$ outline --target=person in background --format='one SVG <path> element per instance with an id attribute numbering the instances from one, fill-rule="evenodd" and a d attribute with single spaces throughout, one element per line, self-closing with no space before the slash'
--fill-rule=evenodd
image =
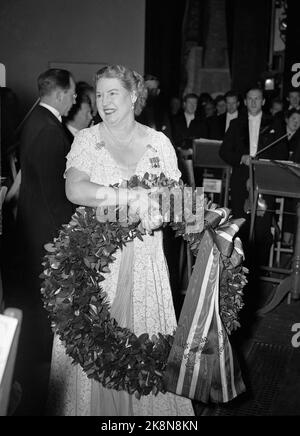
<path id="1" fill-rule="evenodd" d="M 239 97 L 237 93 L 233 91 L 228 91 L 225 95 L 225 99 L 226 111 L 222 114 L 217 116 L 217 115 L 207 118 L 206 123 L 207 123 L 208 139 L 223 140 L 226 131 L 228 130 L 231 120 L 237 118 L 239 114 L 238 110 L 239 106 Z"/>
<path id="2" fill-rule="evenodd" d="M 73 105 L 68 114 L 64 119 L 64 125 L 66 129 L 67 136 L 69 137 L 70 143 L 72 143 L 76 134 L 81 130 L 90 126 L 93 119 L 92 110 L 92 105 L 90 97 L 82 87 L 76 85 L 76 103 Z"/>
<path id="3" fill-rule="evenodd" d="M 198 104 L 196 112 L 197 117 L 199 117 L 203 119 L 206 117 L 205 112 L 205 107 L 208 102 L 213 102 L 213 99 L 210 94 L 206 92 L 202 92 L 199 96 L 198 100 Z"/>
<path id="4" fill-rule="evenodd" d="M 101 120 L 97 110 L 96 99 L 95 88 L 91 85 L 88 83 L 84 81 L 80 81 L 76 83 L 76 92 L 79 94 L 84 94 L 88 96 L 90 100 L 92 117 L 93 117 L 92 124 L 96 124 L 100 122 Z"/>
<path id="5" fill-rule="evenodd" d="M 214 100 L 216 108 L 216 115 L 219 116 L 226 113 L 226 100 L 224 95 L 220 95 L 216 96 L 215 100 Z"/>
<path id="6" fill-rule="evenodd" d="M 179 97 L 173 96 L 170 100 L 169 106 L 170 116 L 173 117 L 177 115 L 181 109 L 181 102 Z"/>
<path id="7" fill-rule="evenodd" d="M 285 112 L 285 116 L 284 117 L 285 119 L 286 133 L 288 133 L 287 141 L 289 153 L 289 157 L 292 158 L 292 157 L 295 152 L 299 147 L 300 143 L 300 110 L 292 109 L 290 110 Z"/>
<path id="8" fill-rule="evenodd" d="M 283 103 L 281 99 L 277 97 L 273 99 L 272 99 L 270 107 L 270 113 L 274 118 L 275 114 L 277 116 L 282 116 L 283 114 Z"/>
<path id="9" fill-rule="evenodd" d="M 292 109 L 285 113 L 286 132 L 290 135 L 286 139 L 288 145 L 289 155 L 289 160 L 300 163 L 300 110 Z M 296 212 L 296 201 L 291 198 L 284 198 L 284 208 L 285 212 L 290 212 L 285 215 L 283 222 L 283 227 L 282 242 L 284 246 L 292 247 L 294 242 L 294 237 L 296 230 L 296 226 L 297 222 L 296 217 L 290 214 Z"/>
<path id="10" fill-rule="evenodd" d="M 214 101 L 208 101 L 204 106 L 204 117 L 207 118 L 212 116 L 216 114 L 216 109 Z"/>
<path id="11" fill-rule="evenodd" d="M 20 296 L 23 313 L 23 317 L 20 341 L 20 351 L 21 359 L 19 363 L 22 374 L 23 403 L 25 407 L 33 407 L 26 413 L 31 414 L 41 414 L 45 399 L 45 387 L 38 378 L 39 365 L 45 365 L 50 363 L 53 336 L 50 327 L 50 322 L 43 307 L 40 291 L 41 281 L 39 277 L 42 272 L 42 261 L 46 252 L 44 246 L 58 236 L 58 232 L 61 226 L 69 222 L 73 211 L 72 203 L 66 197 L 64 180 L 65 162 L 66 156 L 70 149 L 70 144 L 62 124 L 62 116 L 67 116 L 69 111 L 76 100 L 75 85 L 74 79 L 69 71 L 58 69 L 49 69 L 38 76 L 38 87 L 40 102 L 34 109 L 22 128 L 20 145 L 21 181 L 18 203 L 17 225 L 22 256 L 22 263 L 24 278 L 24 289 Z"/>
<path id="12" fill-rule="evenodd" d="M 287 109 L 289 110 L 293 109 L 300 110 L 300 91 L 294 88 L 292 88 L 288 93 L 287 99 L 288 105 Z"/>
<path id="13" fill-rule="evenodd" d="M 168 112 L 168 110 L 165 106 L 161 92 L 159 79 L 155 76 L 150 74 L 146 74 L 144 78 L 147 91 L 147 99 L 146 104 L 143 110 L 139 116 L 136 117 L 137 121 L 141 123 L 164 133 L 170 140 L 172 134 L 171 123 Z"/>
<path id="14" fill-rule="evenodd" d="M 263 106 L 265 102 L 262 89 L 255 87 L 248 89 L 245 97 L 246 113 L 231 121 L 220 149 L 220 157 L 227 163 L 232 166 L 232 173 L 230 182 L 231 196 L 231 208 L 234 218 L 248 217 L 245 208 L 245 203 L 249 195 L 247 187 L 247 182 L 249 178 L 249 165 L 250 157 L 255 157 L 257 152 L 273 142 L 284 134 L 284 130 L 281 123 L 276 122 L 273 118 L 262 111 Z M 255 228 L 259 260 L 260 264 L 266 264 L 272 242 L 272 238 L 270 230 L 272 217 L 270 213 L 265 213 L 264 216 L 256 218 L 256 228 Z M 287 159 L 288 153 L 286 142 L 282 140 L 272 147 L 262 153 L 261 158 L 270 159 Z M 269 203 L 270 207 L 272 200 Z"/>
<path id="15" fill-rule="evenodd" d="M 176 148 L 183 148 L 187 149 L 192 147 L 192 140 L 196 138 L 206 137 L 206 127 L 204 122 L 196 115 L 196 111 L 198 103 L 198 96 L 193 93 L 189 93 L 184 96 L 183 101 L 183 112 L 173 118 L 173 142 Z"/>

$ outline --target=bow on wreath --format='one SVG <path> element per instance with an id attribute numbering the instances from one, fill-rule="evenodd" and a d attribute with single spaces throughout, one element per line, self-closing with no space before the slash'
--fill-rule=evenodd
<path id="1" fill-rule="evenodd" d="M 220 278 L 226 265 L 227 270 L 234 269 L 240 265 L 244 256 L 240 239 L 234 237 L 244 221 L 243 219 L 229 221 L 229 209 L 206 210 L 204 217 L 206 224 L 204 233 L 200 243 L 196 260 L 181 313 L 172 348 L 169 355 L 166 374 L 166 382 L 167 390 L 176 394 L 206 403 L 210 400 L 214 402 L 227 402 L 234 398 L 245 390 L 239 366 L 230 344 L 227 332 L 219 312 L 219 300 Z"/>

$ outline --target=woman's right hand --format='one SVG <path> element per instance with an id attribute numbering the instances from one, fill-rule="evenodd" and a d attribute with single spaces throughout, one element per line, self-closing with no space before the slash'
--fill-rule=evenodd
<path id="1" fill-rule="evenodd" d="M 148 233 L 152 233 L 153 230 L 161 226 L 163 220 L 161 215 L 159 211 L 159 203 L 150 197 L 150 191 L 146 189 L 142 188 L 134 188 L 131 193 L 132 200 L 129 201 L 129 214 L 138 214 L 140 218 L 143 227 Z"/>

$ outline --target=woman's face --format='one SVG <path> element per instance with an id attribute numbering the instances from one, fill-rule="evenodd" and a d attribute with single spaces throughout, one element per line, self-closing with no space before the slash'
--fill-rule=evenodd
<path id="1" fill-rule="evenodd" d="M 97 107 L 102 120 L 108 124 L 115 125 L 126 118 L 129 114 L 133 114 L 132 105 L 132 101 L 130 92 L 125 89 L 119 79 L 115 78 L 99 78 L 96 88 L 96 97 Z"/>
<path id="2" fill-rule="evenodd" d="M 293 132 L 295 132 L 300 126 L 300 114 L 294 113 L 287 119 L 287 125 L 289 129 Z"/>

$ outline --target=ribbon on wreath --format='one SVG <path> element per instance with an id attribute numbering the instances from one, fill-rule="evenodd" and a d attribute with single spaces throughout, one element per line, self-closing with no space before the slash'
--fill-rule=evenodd
<path id="1" fill-rule="evenodd" d="M 219 286 L 223 265 L 221 254 L 227 258 L 233 268 L 240 265 L 244 256 L 240 239 L 234 237 L 244 220 L 229 220 L 229 209 L 206 210 L 204 217 L 207 225 L 202 238 L 178 324 L 173 344 L 168 358 L 165 381 L 167 390 L 178 395 L 206 403 L 210 401 L 221 403 L 228 402 L 244 391 L 245 387 L 238 362 L 230 344 L 227 332 L 222 322 L 219 312 Z"/>

